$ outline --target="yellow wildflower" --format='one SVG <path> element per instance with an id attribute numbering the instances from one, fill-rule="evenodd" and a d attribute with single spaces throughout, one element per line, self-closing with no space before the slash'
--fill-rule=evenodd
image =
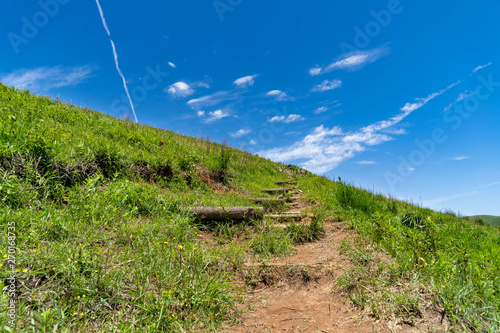
<path id="1" fill-rule="evenodd" d="M 179 250 L 183 250 L 184 249 L 182 245 L 178 245 Z"/>

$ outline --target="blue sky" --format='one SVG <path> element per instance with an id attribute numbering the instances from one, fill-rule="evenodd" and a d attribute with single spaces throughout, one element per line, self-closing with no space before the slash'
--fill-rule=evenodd
<path id="1" fill-rule="evenodd" d="M 226 138 L 232 146 L 243 148 L 273 160 L 298 165 L 331 178 L 339 177 L 360 186 L 438 210 L 449 209 L 464 215 L 481 214 L 500 215 L 500 130 L 500 65 L 498 59 L 500 48 L 500 1 L 413 1 L 407 0 L 339 2 L 322 0 L 310 1 L 211 0 L 207 1 L 111 1 L 42 0 L 4 3 L 0 16 L 0 79 L 3 83 L 65 100 L 119 117 L 136 118 L 142 123 L 194 136 L 208 137 L 221 143 Z"/>

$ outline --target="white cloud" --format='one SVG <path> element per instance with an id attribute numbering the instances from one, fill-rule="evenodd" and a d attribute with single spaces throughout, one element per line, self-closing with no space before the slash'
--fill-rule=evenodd
<path id="1" fill-rule="evenodd" d="M 466 160 L 464 159 L 468 159 L 471 157 L 469 156 L 457 156 L 453 158 L 453 160 L 457 161 Z"/>
<path id="2" fill-rule="evenodd" d="M 453 195 L 446 197 L 441 198 L 432 200 L 429 200 L 423 201 L 423 205 L 426 206 L 431 206 L 442 203 L 443 205 L 444 203 L 444 202 L 452 200 L 458 198 L 471 196 L 475 195 L 479 193 L 478 191 L 471 191 L 473 192 L 468 192 L 460 194 Z"/>
<path id="3" fill-rule="evenodd" d="M 351 53 L 345 56 L 325 67 L 317 66 L 309 70 L 310 76 L 315 76 L 331 72 L 337 70 L 351 70 L 349 71 L 357 70 L 361 68 L 370 63 L 372 63 L 385 56 L 390 54 L 390 49 L 384 46 L 373 50 L 363 51 L 359 51 Z"/>
<path id="4" fill-rule="evenodd" d="M 356 164 L 365 165 L 374 165 L 377 163 L 374 161 L 364 160 L 362 161 L 356 162 Z"/>
<path id="5" fill-rule="evenodd" d="M 459 94 L 455 101 L 451 103 L 446 107 L 444 108 L 444 112 L 448 111 L 449 110 L 455 105 L 464 100 L 475 95 L 477 93 L 476 91 L 472 92 L 466 91 L 464 92 Z"/>
<path id="6" fill-rule="evenodd" d="M 480 70 L 492 65 L 493 63 L 491 62 L 485 65 L 479 66 L 474 69 L 473 72 L 474 73 L 478 72 Z"/>
<path id="7" fill-rule="evenodd" d="M 254 145 L 258 143 L 254 140 L 250 140 L 249 144 L 252 145 Z"/>
<path id="8" fill-rule="evenodd" d="M 191 86 L 194 87 L 201 87 L 209 89 L 210 87 L 209 83 L 202 81 L 199 81 L 191 83 Z"/>
<path id="9" fill-rule="evenodd" d="M 339 88 L 342 86 L 342 81 L 338 80 L 325 80 L 320 84 L 315 86 L 311 91 L 314 92 L 322 92 Z"/>
<path id="10" fill-rule="evenodd" d="M 320 114 L 325 112 L 328 111 L 328 108 L 324 106 L 320 107 L 314 110 L 313 112 L 316 114 Z"/>
<path id="11" fill-rule="evenodd" d="M 283 116 L 275 116 L 270 119 L 269 118 L 269 122 L 279 122 L 290 123 L 304 120 L 305 118 L 297 114 L 291 114 L 287 117 Z"/>
<path id="12" fill-rule="evenodd" d="M 301 140 L 287 147 L 276 148 L 260 152 L 259 155 L 281 162 L 298 160 L 302 161 L 302 166 L 314 172 L 323 173 L 334 169 L 342 162 L 353 157 L 358 154 L 363 152 L 374 146 L 393 140 L 392 135 L 401 135 L 407 133 L 402 129 L 392 128 L 399 123 L 413 112 L 422 107 L 431 100 L 442 94 L 462 81 L 459 81 L 450 85 L 446 88 L 438 92 L 431 94 L 425 98 L 417 98 L 415 103 L 408 103 L 400 109 L 401 113 L 386 120 L 380 121 L 361 128 L 353 132 L 344 133 L 340 127 L 335 127 L 331 129 L 326 128 L 322 125 L 314 129 L 312 133 L 308 135 Z M 276 116 L 269 121 L 285 121 L 285 116 Z"/>
<path id="13" fill-rule="evenodd" d="M 127 82 L 119 66 L 118 55 L 115 45 L 111 37 L 110 31 L 107 25 L 103 12 L 102 8 L 99 2 L 99 0 L 96 0 L 96 2 L 100 15 L 102 22 L 103 25 L 107 33 L 111 45 L 114 58 L 115 66 L 120 77 L 121 77 L 123 84 L 124 89 L 130 104 L 131 109 L 136 122 L 138 122 L 138 118 L 137 118 L 133 102 L 128 89 Z"/>
<path id="14" fill-rule="evenodd" d="M 206 118 L 205 122 L 208 123 L 213 123 L 223 118 L 228 117 L 231 115 L 227 112 L 222 110 L 217 110 L 213 112 L 209 112 L 209 117 Z"/>
<path id="15" fill-rule="evenodd" d="M 322 68 L 318 67 L 314 67 L 316 68 L 311 68 L 309 71 L 310 76 L 315 76 L 320 74 L 322 70 Z"/>
<path id="16" fill-rule="evenodd" d="M 183 98 L 191 95 L 195 92 L 194 91 L 187 83 L 179 81 L 169 86 L 166 90 L 170 96 L 174 97 L 175 98 Z"/>
<path id="17" fill-rule="evenodd" d="M 464 81 L 460 80 L 456 82 L 443 89 L 428 96 L 424 98 L 420 98 L 414 99 L 417 101 L 412 103 L 408 103 L 402 108 L 401 109 L 402 111 L 409 114 L 418 109 L 422 107 L 430 101 L 435 98 L 441 95 L 450 89 L 456 86 L 462 82 Z"/>
<path id="18" fill-rule="evenodd" d="M 173 68 L 176 68 L 176 65 L 174 63 L 170 62 L 168 62 L 168 65 Z"/>
<path id="19" fill-rule="evenodd" d="M 230 133 L 230 135 L 234 138 L 238 138 L 248 134 L 252 132 L 251 131 L 250 129 L 240 129 L 240 130 L 234 133 Z"/>
<path id="20" fill-rule="evenodd" d="M 302 166 L 314 172 L 323 173 L 334 169 L 343 161 L 353 157 L 357 154 L 366 150 L 371 146 L 377 145 L 392 140 L 392 138 L 384 134 L 369 132 L 358 131 L 353 133 L 344 133 L 340 127 L 335 127 L 331 129 L 326 128 L 322 125 L 313 130 L 313 132 L 300 141 L 295 143 L 288 147 L 271 149 L 263 152 L 259 152 L 259 155 L 281 162 L 297 160 L 303 160 Z"/>
<path id="21" fill-rule="evenodd" d="M 6 85 L 22 89 L 28 89 L 34 91 L 44 92 L 55 88 L 59 88 L 76 85 L 82 82 L 86 79 L 92 76 L 92 74 L 97 68 L 91 65 L 84 65 L 86 66 L 68 67 L 59 66 L 53 67 L 43 67 L 31 69 L 20 69 L 0 76 L 0 80 Z"/>
<path id="22" fill-rule="evenodd" d="M 233 82 L 237 87 L 244 88 L 250 87 L 254 85 L 255 79 L 258 75 L 256 73 L 255 75 L 251 75 L 239 78 Z"/>
<path id="23" fill-rule="evenodd" d="M 424 98 L 415 98 L 416 102 L 411 103 L 407 103 L 399 110 L 403 111 L 399 114 L 387 120 L 380 121 L 376 123 L 372 124 L 361 129 L 361 131 L 368 132 L 375 132 L 380 131 L 389 132 L 388 129 L 393 126 L 399 123 L 413 112 L 424 106 L 426 104 L 433 99 L 441 95 L 463 81 L 460 80 L 437 92 L 433 93 L 428 96 Z M 394 132 L 390 134 L 400 134 Z M 403 132 L 402 130 L 399 131 Z"/>
<path id="24" fill-rule="evenodd" d="M 276 116 L 272 117 L 269 121 L 270 122 L 281 122 L 285 120 L 285 116 Z"/>
<path id="25" fill-rule="evenodd" d="M 203 117 L 205 115 L 205 111 L 201 110 L 197 111 L 197 116 L 199 117 Z"/>
<path id="26" fill-rule="evenodd" d="M 402 128 L 387 128 L 383 130 L 384 133 L 396 135 L 400 135 L 407 134 L 407 133 L 406 129 Z"/>
<path id="27" fill-rule="evenodd" d="M 491 183 L 483 186 L 480 186 L 480 188 L 491 187 L 491 186 L 500 185 L 500 182 L 493 182 L 495 183 Z"/>
<path id="28" fill-rule="evenodd" d="M 272 90 L 268 92 L 267 91 L 266 96 L 273 97 L 278 101 L 283 101 L 290 100 L 290 98 L 285 92 L 278 90 Z"/>
<path id="29" fill-rule="evenodd" d="M 187 104 L 194 108 L 201 108 L 209 106 L 214 106 L 226 101 L 237 99 L 240 95 L 227 91 L 220 91 L 213 94 L 204 96 L 194 99 L 188 100 Z"/>

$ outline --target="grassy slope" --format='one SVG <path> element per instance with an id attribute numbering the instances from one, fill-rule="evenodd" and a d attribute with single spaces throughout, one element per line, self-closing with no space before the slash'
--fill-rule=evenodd
<path id="1" fill-rule="evenodd" d="M 274 228 L 266 221 L 252 225 L 197 225 L 182 207 L 193 205 L 251 205 L 247 198 L 259 195 L 259 189 L 273 186 L 272 181 L 295 177 L 311 203 L 318 203 L 316 214 L 327 217 L 337 214 L 359 232 L 360 238 L 353 244 L 339 244 L 357 265 L 337 285 L 350 294 L 353 304 L 368 308 L 374 317 L 397 317 L 410 322 L 420 313 L 428 296 L 443 309 L 451 322 L 468 329 L 499 329 L 500 282 L 500 229 L 420 208 L 313 175 L 295 167 L 276 164 L 253 155 L 217 144 L 119 120 L 102 114 L 6 87 L 0 84 L 0 219 L 4 234 L 15 224 L 16 289 L 19 315 L 15 323 L 18 331 L 29 330 L 31 319 L 38 331 L 52 331 L 55 324 L 69 332 L 108 330 L 117 331 L 173 331 L 203 327 L 211 330 L 238 317 L 234 307 L 240 290 L 231 277 L 251 255 L 260 258 L 287 254 L 302 235 L 295 229 Z M 8 264 L 9 238 L 3 237 L 0 244 L 3 260 L 0 270 L 6 290 L 10 271 Z M 384 250 L 393 258 L 375 269 L 367 264 L 372 254 L 370 249 Z M 213 230 L 220 246 L 207 247 L 198 234 L 207 227 Z M 207 186 L 208 178 L 227 183 L 228 190 L 214 190 Z M 0 318 L 3 331 L 9 325 L 5 306 L 8 298 L 4 296 Z"/>
<path id="2" fill-rule="evenodd" d="M 494 226 L 500 226 L 500 218 L 499 216 L 481 215 L 476 215 L 478 216 L 473 216 L 469 217 L 470 219 L 477 220 L 481 220 Z"/>

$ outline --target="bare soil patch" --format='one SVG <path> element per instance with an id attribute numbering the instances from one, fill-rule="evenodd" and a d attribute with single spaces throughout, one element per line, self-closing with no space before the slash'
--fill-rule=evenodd
<path id="1" fill-rule="evenodd" d="M 266 262 L 247 262 L 239 275 L 239 280 L 247 291 L 245 301 L 238 306 L 242 312 L 241 323 L 224 328 L 223 332 L 377 332 L 440 332 L 446 329 L 441 323 L 441 313 L 432 309 L 426 310 L 415 327 L 400 323 L 398 320 L 388 321 L 378 320 L 368 315 L 366 311 L 353 307 L 348 296 L 340 292 L 335 286 L 336 280 L 352 267 L 352 263 L 346 256 L 339 253 L 339 245 L 343 240 L 356 238 L 356 234 L 345 222 L 325 221 L 325 235 L 320 241 L 295 246 L 295 254 L 282 258 L 275 258 Z M 304 210 L 308 208 L 301 199 L 290 211 Z M 381 253 L 377 260 L 389 260 L 387 256 Z"/>

